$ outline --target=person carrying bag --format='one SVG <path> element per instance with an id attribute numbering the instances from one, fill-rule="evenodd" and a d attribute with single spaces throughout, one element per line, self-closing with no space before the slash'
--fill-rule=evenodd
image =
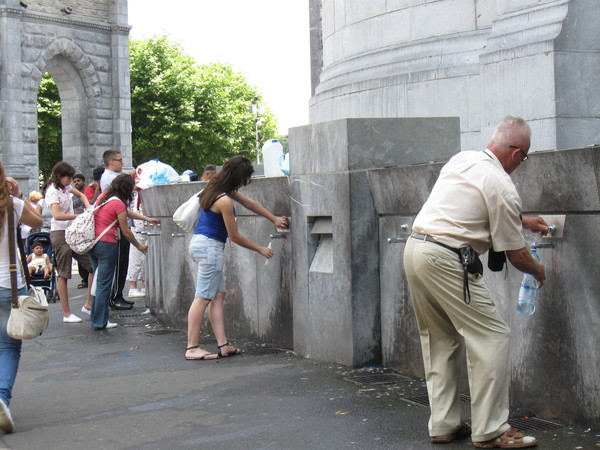
<path id="1" fill-rule="evenodd" d="M 12 246 L 12 253 L 16 255 L 15 242 L 15 222 L 19 221 L 34 228 L 40 228 L 44 221 L 32 204 L 22 200 L 25 196 L 20 192 L 18 183 L 13 179 L 5 175 L 4 167 L 0 161 L 0 370 L 0 430 L 5 433 L 12 433 L 14 424 L 9 407 L 12 397 L 12 391 L 19 366 L 22 341 L 11 337 L 7 332 L 7 325 L 12 309 L 12 299 L 14 294 L 23 296 L 27 293 L 21 273 L 16 271 L 16 257 L 11 262 L 9 255 Z M 11 287 L 11 273 L 8 269 L 12 266 L 15 271 L 16 288 Z M 9 233 L 9 222 L 13 223 Z"/>
<path id="2" fill-rule="evenodd" d="M 39 336 L 47 328 L 49 321 L 48 303 L 42 288 L 36 288 L 31 285 L 30 275 L 25 262 L 25 258 L 22 243 L 18 237 L 21 262 L 29 290 L 29 295 L 18 295 L 17 280 L 17 268 L 15 250 L 15 235 L 14 210 L 12 199 L 8 203 L 8 209 L 9 253 L 10 263 L 9 268 L 11 279 L 12 303 L 12 307 L 7 326 L 7 334 L 14 339 L 32 339 Z"/>
<path id="3" fill-rule="evenodd" d="M 118 200 L 118 197 L 112 197 L 107 201 L 99 205 L 95 204 L 92 208 L 87 210 L 75 218 L 71 224 L 65 229 L 65 240 L 69 245 L 73 251 L 79 254 L 87 254 L 117 222 L 117 218 L 105 228 L 104 231 L 97 236 L 95 234 L 95 219 L 94 212 L 112 200 Z"/>

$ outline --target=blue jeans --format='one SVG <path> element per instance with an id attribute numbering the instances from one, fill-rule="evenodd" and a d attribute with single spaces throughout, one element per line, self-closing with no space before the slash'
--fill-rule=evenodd
<path id="1" fill-rule="evenodd" d="M 107 324 L 109 316 L 109 301 L 111 294 L 113 283 L 114 275 L 118 257 L 118 244 L 100 241 L 92 248 L 89 254 L 93 270 L 98 269 L 96 283 L 96 294 L 93 299 L 91 314 L 92 329 L 104 329 Z"/>
<path id="2" fill-rule="evenodd" d="M 211 300 L 215 298 L 217 292 L 226 293 L 225 283 L 225 279 L 223 271 L 224 267 L 224 251 L 225 243 L 216 240 L 202 235 L 194 235 L 189 245 L 189 253 L 198 264 L 197 281 L 196 286 L 195 297 L 198 297 Z"/>
<path id="3" fill-rule="evenodd" d="M 9 406 L 12 395 L 12 391 L 19 365 L 22 341 L 10 337 L 7 333 L 6 328 L 11 309 L 11 289 L 8 289 L 0 287 L 0 398 Z M 22 288 L 18 290 L 18 295 L 26 295 L 26 289 Z"/>

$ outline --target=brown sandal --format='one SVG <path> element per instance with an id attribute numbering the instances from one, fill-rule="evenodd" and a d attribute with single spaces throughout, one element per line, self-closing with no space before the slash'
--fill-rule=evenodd
<path id="1" fill-rule="evenodd" d="M 188 357 L 184 355 L 185 360 L 188 361 L 195 361 L 206 360 L 206 361 L 219 359 L 219 355 L 213 354 L 207 352 L 199 356 L 189 357 Z M 195 346 L 186 348 L 186 355 L 188 350 L 199 348 L 201 346 L 197 345 L 199 346 Z M 211 356 L 210 358 L 208 357 Z"/>
<path id="2" fill-rule="evenodd" d="M 471 435 L 471 428 L 468 424 L 463 422 L 460 426 L 454 433 L 440 436 L 431 437 L 431 443 L 448 443 L 452 442 L 458 438 L 462 438 Z"/>
<path id="3" fill-rule="evenodd" d="M 219 345 L 217 346 L 218 350 L 218 355 L 220 358 L 224 357 L 233 356 L 241 354 L 241 350 L 237 348 L 233 347 L 231 348 L 234 348 L 234 351 L 229 353 L 225 354 L 222 353 L 222 348 L 225 347 L 230 346 L 229 342 L 224 343 L 226 344 Z"/>
<path id="4" fill-rule="evenodd" d="M 478 448 L 522 448 L 537 446 L 537 441 L 534 437 L 528 436 L 512 427 L 499 437 L 483 442 L 473 442 L 473 445 Z"/>

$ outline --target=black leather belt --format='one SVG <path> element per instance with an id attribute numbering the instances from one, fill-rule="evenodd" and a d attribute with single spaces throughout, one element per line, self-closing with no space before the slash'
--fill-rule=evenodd
<path id="1" fill-rule="evenodd" d="M 453 248 L 437 241 L 431 236 L 412 231 L 411 236 L 412 238 L 437 244 L 457 254 L 463 267 L 463 299 L 466 304 L 469 304 L 471 299 L 470 291 L 468 281 L 468 273 L 483 275 L 483 267 L 476 252 L 469 245 L 460 249 Z"/>
<path id="2" fill-rule="evenodd" d="M 443 247 L 453 252 L 459 256 L 460 258 L 460 250 L 449 246 L 438 241 L 433 238 L 432 236 L 415 232 L 413 231 L 410 236 L 416 239 L 434 243 Z"/>

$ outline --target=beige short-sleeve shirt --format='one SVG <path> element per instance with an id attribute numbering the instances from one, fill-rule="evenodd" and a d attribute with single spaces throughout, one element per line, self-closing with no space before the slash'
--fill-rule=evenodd
<path id="1" fill-rule="evenodd" d="M 64 214 L 74 214 L 73 205 L 71 194 L 72 186 L 68 185 L 62 189 L 57 189 L 51 182 L 46 191 L 45 201 L 50 209 L 52 204 L 58 204 L 60 212 Z M 53 217 L 51 221 L 51 231 L 64 230 L 74 221 L 70 220 L 57 220 Z"/>
<path id="2" fill-rule="evenodd" d="M 469 245 L 480 255 L 492 247 L 497 251 L 516 250 L 525 247 L 520 216 L 522 207 L 520 197 L 510 177 L 504 170 L 498 158 L 490 151 L 485 151 L 465 151 L 453 156 L 442 169 L 439 177 L 429 197 L 413 223 L 413 230 L 419 233 L 430 235 L 440 242 L 457 249 Z"/>

